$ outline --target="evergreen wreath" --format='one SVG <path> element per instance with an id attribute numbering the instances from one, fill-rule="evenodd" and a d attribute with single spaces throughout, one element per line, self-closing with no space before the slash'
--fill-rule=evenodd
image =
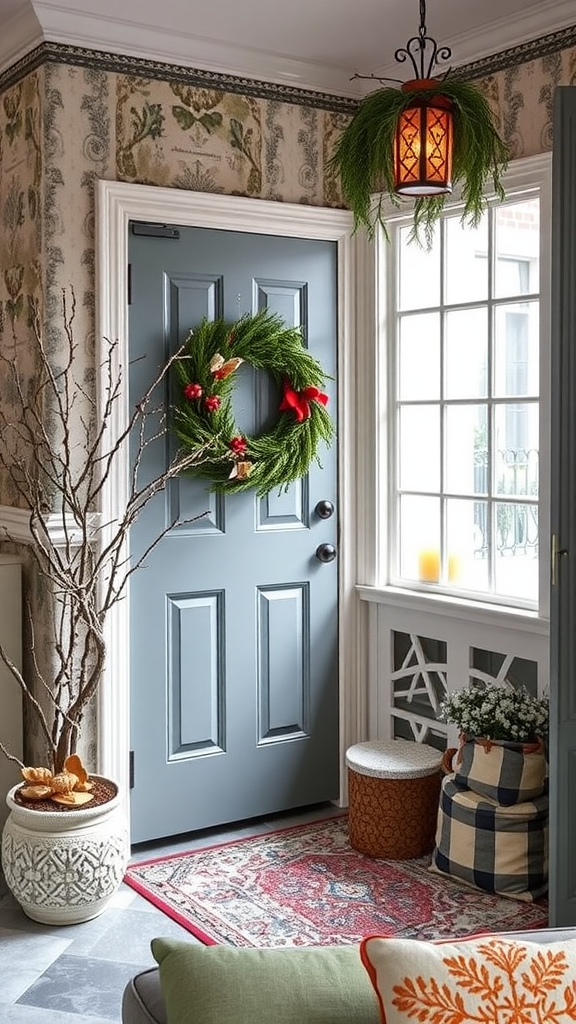
<path id="1" fill-rule="evenodd" d="M 207 457 L 189 471 L 191 475 L 211 479 L 213 491 L 230 493 L 255 488 L 259 497 L 278 487 L 280 491 L 305 474 L 314 458 L 319 463 L 318 448 L 321 441 L 330 444 L 335 430 L 326 408 L 328 397 L 322 390 L 326 377 L 320 364 L 304 347 L 300 328 L 286 326 L 277 314 L 264 310 L 252 315 L 247 313 L 235 322 L 203 319 L 198 327 L 190 331 L 181 358 L 175 362 L 175 393 L 173 407 L 173 429 L 183 448 L 193 450 L 206 449 Z M 236 426 L 232 406 L 235 373 L 242 361 L 269 373 L 281 393 L 278 416 L 270 428 L 255 436 L 242 434 Z"/>

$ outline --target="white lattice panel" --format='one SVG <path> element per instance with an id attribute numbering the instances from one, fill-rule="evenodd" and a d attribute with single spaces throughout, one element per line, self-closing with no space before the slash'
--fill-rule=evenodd
<path id="1" fill-rule="evenodd" d="M 548 624 L 534 616 L 510 613 L 480 606 L 462 606 L 446 601 L 435 602 L 399 592 L 380 591 L 362 586 L 359 590 L 362 599 L 369 601 L 369 734 L 371 739 L 387 740 L 400 735 L 437 746 L 453 746 L 457 741 L 456 728 L 437 720 L 439 706 L 445 693 L 462 688 L 474 680 L 496 681 L 505 687 L 522 682 L 522 671 L 529 672 L 532 680 L 537 679 L 537 689 L 540 695 L 549 689 L 549 650 Z M 489 660 L 493 654 L 494 671 L 490 673 L 477 664 L 480 659 Z"/>

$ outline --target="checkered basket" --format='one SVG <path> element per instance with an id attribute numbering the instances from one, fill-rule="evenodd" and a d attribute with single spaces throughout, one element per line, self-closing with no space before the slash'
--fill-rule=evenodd
<path id="1" fill-rule="evenodd" d="M 547 889 L 548 794 L 544 793 L 533 800 L 506 806 L 458 785 L 453 774 L 448 774 L 442 780 L 436 835 L 436 842 L 431 865 L 432 869 L 452 876 L 479 889 L 520 900 L 531 901 L 544 894 Z"/>
<path id="2" fill-rule="evenodd" d="M 501 805 L 510 806 L 539 797 L 545 791 L 547 770 L 545 750 L 542 740 L 532 743 L 522 743 L 463 737 L 457 754 L 452 763 L 455 771 L 455 783 L 462 788 L 468 788 L 478 795 L 488 797 Z"/>

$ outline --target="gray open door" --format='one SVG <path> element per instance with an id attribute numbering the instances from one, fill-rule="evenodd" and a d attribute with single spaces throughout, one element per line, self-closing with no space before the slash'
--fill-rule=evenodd
<path id="1" fill-rule="evenodd" d="M 553 164 L 551 394 L 551 497 L 552 569 L 550 642 L 551 660 L 550 806 L 550 925 L 576 925 L 576 538 L 576 88 L 559 87 L 555 94 Z"/>
<path id="2" fill-rule="evenodd" d="M 131 581 L 131 744 L 134 768 L 131 795 L 131 841 L 142 842 L 337 799 L 339 783 L 338 650 L 338 558 L 322 561 L 316 551 L 327 542 L 336 556 L 336 445 L 321 451 L 321 465 L 314 461 L 305 477 L 258 499 L 253 490 L 234 494 L 211 494 L 208 481 L 181 476 L 151 502 L 130 533 L 131 552 L 136 558 L 178 516 L 185 522 L 170 529 Z M 288 326 L 303 327 L 307 347 L 329 375 L 330 411 L 335 414 L 337 271 L 335 242 L 172 225 L 162 234 L 144 223 L 131 233 L 130 392 L 136 401 L 147 389 L 156 369 L 202 320 L 222 316 L 232 322 L 243 313 L 267 309 L 279 315 Z M 275 420 L 280 395 L 267 374 L 245 364 L 237 370 L 233 411 L 243 432 L 259 433 Z M 166 446 L 150 444 L 140 470 L 155 475 L 169 453 Z M 322 518 L 320 502 L 330 501 L 329 518 Z"/>

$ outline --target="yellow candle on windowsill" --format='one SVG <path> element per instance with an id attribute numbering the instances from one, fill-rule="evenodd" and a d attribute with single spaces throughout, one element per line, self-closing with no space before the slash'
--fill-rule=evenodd
<path id="1" fill-rule="evenodd" d="M 448 578 L 450 582 L 458 580 L 461 574 L 461 560 L 459 555 L 455 554 L 450 554 L 448 557 Z"/>
<path id="2" fill-rule="evenodd" d="M 436 549 L 427 549 L 420 552 L 418 558 L 419 577 L 421 581 L 435 583 L 439 582 L 440 570 L 440 552 Z"/>

